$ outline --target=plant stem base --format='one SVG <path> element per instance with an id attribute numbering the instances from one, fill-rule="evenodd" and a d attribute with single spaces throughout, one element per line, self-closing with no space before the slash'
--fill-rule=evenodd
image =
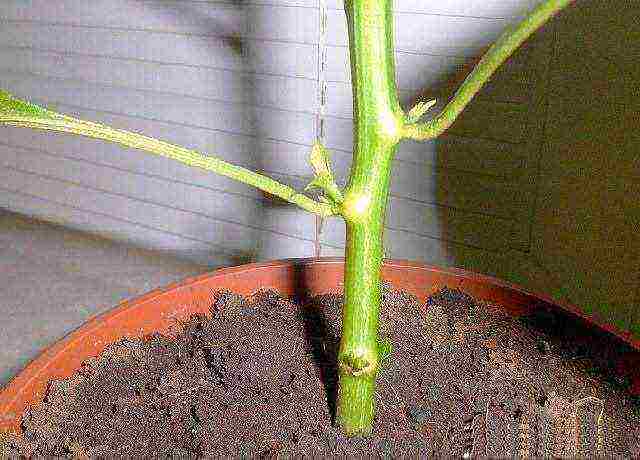
<path id="1" fill-rule="evenodd" d="M 367 376 L 354 376 L 346 372 L 340 372 L 340 389 L 338 405 L 337 422 L 347 436 L 367 436 L 371 434 L 375 410 L 375 377 Z"/>

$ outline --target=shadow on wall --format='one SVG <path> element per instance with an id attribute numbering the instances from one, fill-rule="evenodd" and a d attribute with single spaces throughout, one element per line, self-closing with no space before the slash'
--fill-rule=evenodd
<path id="1" fill-rule="evenodd" d="M 406 230 L 426 237 L 412 245 L 412 251 L 403 250 L 401 241 L 389 241 L 395 246 L 392 252 L 438 265 L 451 265 L 494 275 L 495 264 L 489 259 L 512 249 L 523 251 L 527 250 L 529 230 L 525 222 L 530 219 L 528 201 L 533 197 L 531 176 L 535 171 L 534 152 L 539 151 L 540 129 L 536 115 L 542 108 L 540 102 L 535 100 L 537 88 L 547 77 L 531 65 L 539 56 L 546 43 L 537 35 L 515 54 L 506 66 L 496 74 L 453 126 L 436 140 L 424 143 L 406 142 L 402 144 L 397 157 L 409 164 L 396 165 L 393 177 L 395 193 L 423 202 L 422 209 L 397 201 L 396 206 L 408 208 L 402 215 L 391 208 L 388 223 L 389 227 L 402 225 Z M 398 57 L 399 87 L 421 87 L 418 91 L 400 91 L 402 106 L 408 108 L 419 100 L 437 99 L 437 103 L 430 113 L 437 114 L 450 99 L 482 55 L 508 23 L 514 23 L 532 5 L 522 1 L 514 11 L 500 11 L 504 19 L 495 25 L 496 20 L 474 20 L 492 24 L 492 30 L 484 29 L 473 22 L 476 35 L 466 35 L 463 42 L 449 45 L 458 49 L 454 56 L 420 56 L 420 60 L 432 64 L 430 70 L 415 60 L 402 55 Z"/>
<path id="2" fill-rule="evenodd" d="M 622 328 L 640 331 L 640 243 L 637 236 L 640 229 L 640 160 L 637 153 L 640 144 L 638 112 L 640 105 L 636 86 L 640 78 L 640 27 L 635 19 L 640 14 L 639 2 L 595 2 L 579 0 L 544 27 L 503 67 L 449 131 L 435 143 L 435 195 L 447 263 L 502 278 L 571 303 Z M 476 62 L 470 62 L 424 93 L 447 101 Z"/>
<path id="3" fill-rule="evenodd" d="M 163 24 L 186 25 L 199 28 L 198 33 L 206 37 L 204 45 L 207 53 L 216 55 L 208 57 L 213 68 L 225 70 L 230 78 L 221 81 L 185 82 L 185 84 L 200 84 L 204 86 L 220 86 L 214 91 L 224 101 L 232 102 L 236 107 L 242 107 L 240 116 L 242 125 L 234 128 L 242 134 L 242 154 L 231 159 L 231 162 L 256 171 L 264 171 L 264 166 L 260 153 L 257 124 L 259 120 L 257 106 L 255 64 L 252 60 L 250 40 L 246 38 L 249 26 L 252 22 L 251 9 L 247 7 L 245 0 L 231 0 L 213 9 L 209 5 L 192 2 L 173 2 L 151 3 L 140 0 L 134 0 L 144 9 L 160 18 Z M 243 206 L 237 209 L 229 209 L 229 215 L 233 221 L 240 222 L 253 230 L 241 245 L 225 248 L 228 265 L 232 266 L 253 262 L 260 258 L 261 248 L 268 240 L 268 235 L 261 231 L 265 216 L 264 200 L 257 199 L 252 207 Z M 206 228 L 194 228 L 193 233 L 206 235 L 211 230 Z M 211 151 L 215 152 L 219 149 L 213 144 Z"/>
<path id="4" fill-rule="evenodd" d="M 242 118 L 248 129 L 243 151 L 243 162 L 233 158 L 232 162 L 262 173 L 301 191 L 311 178 L 306 176 L 300 177 L 300 163 L 304 162 L 304 174 L 311 174 L 306 157 L 310 149 L 306 131 L 314 129 L 312 116 L 307 116 L 315 105 L 316 91 L 306 91 L 310 78 L 298 79 L 294 75 L 308 75 L 308 57 L 301 58 L 300 53 L 294 46 L 296 37 L 304 25 L 294 22 L 301 16 L 287 11 L 296 9 L 248 3 L 244 0 L 233 0 L 229 3 L 220 3 L 212 10 L 210 3 L 180 2 L 143 4 L 167 16 L 166 20 L 198 25 L 205 23 L 213 40 L 222 40 L 225 50 L 241 61 L 242 71 L 234 74 L 242 83 L 241 87 L 233 86 L 236 92 L 242 92 L 237 99 L 242 102 Z M 250 213 L 249 223 L 255 230 L 245 251 L 238 251 L 231 264 L 235 265 L 258 260 L 311 255 L 312 240 L 315 231 L 312 227 L 313 217 L 273 196 L 258 191 L 256 205 L 251 209 L 237 209 L 238 213 Z M 309 48 L 308 42 L 312 31 L 307 31 L 302 34 L 303 51 Z M 286 47 L 292 48 L 287 56 L 282 54 Z M 224 66 L 225 57 L 221 56 L 219 65 Z M 260 231 L 269 227 L 276 232 Z M 215 11 L 215 18 L 206 12 Z M 294 65 L 301 60 L 300 69 Z M 301 130 L 300 123 L 307 123 Z M 261 40 L 263 36 L 270 39 Z"/>
<path id="5" fill-rule="evenodd" d="M 401 147 L 395 164 L 386 235 L 388 255 L 462 267 L 508 280 L 598 313 L 624 328 L 637 328 L 640 277 L 639 208 L 639 182 L 637 95 L 640 56 L 639 3 L 616 0 L 609 2 L 578 1 L 533 36 L 491 80 L 447 134 L 429 144 L 407 143 Z M 239 1 L 230 6 L 233 12 L 228 23 L 205 17 L 194 3 L 153 4 L 175 20 L 209 24 L 213 36 L 220 37 L 231 52 L 243 58 L 243 98 L 252 138 L 246 161 L 259 170 L 264 169 L 261 143 L 270 121 L 258 117 L 259 100 L 250 43 L 238 38 L 249 33 L 249 29 L 274 18 L 252 16 L 252 10 Z M 408 36 L 417 27 L 415 19 L 402 16 L 413 25 L 397 27 L 399 47 L 416 52 L 402 54 L 398 60 L 399 87 L 426 87 L 425 91 L 400 91 L 404 107 L 419 99 L 437 97 L 441 108 L 476 63 L 471 59 L 430 56 L 417 40 L 430 38 Z M 351 98 L 335 80 L 329 102 L 329 115 L 335 118 L 329 137 L 335 146 L 350 146 L 349 122 Z M 460 48 L 467 57 L 481 43 L 487 43 L 483 23 L 460 33 L 461 44 L 444 41 L 450 19 L 444 15 L 435 22 L 443 36 L 434 37 L 434 50 Z M 256 229 L 267 215 L 290 212 L 291 208 L 265 198 L 265 206 L 250 210 Z M 275 252 L 264 248 L 279 246 L 256 232 L 255 253 L 238 254 L 238 262 Z M 324 242 L 342 245 L 345 232 L 337 227 L 324 236 Z M 350 162 L 342 159 L 335 175 L 344 179 Z M 425 73 L 425 61 L 439 72 Z M 329 42 L 340 43 L 340 37 L 330 37 Z M 292 183 L 284 175 L 274 177 Z M 496 29 L 497 22 L 486 22 Z"/>
<path id="6" fill-rule="evenodd" d="M 500 277 L 496 260 L 511 251 L 527 252 L 529 248 L 530 222 L 535 199 L 535 177 L 537 173 L 537 159 L 542 139 L 544 102 L 539 99 L 547 81 L 547 63 L 544 58 L 550 53 L 547 46 L 552 45 L 543 30 L 516 52 L 474 99 L 450 129 L 428 146 L 432 169 L 427 180 L 432 182 L 435 220 L 439 223 L 440 256 L 434 257 L 433 263 L 443 263 Z M 436 98 L 438 103 L 431 112 L 435 114 L 444 107 L 481 58 L 469 58 L 455 67 L 454 71 L 435 79 L 432 86 L 412 97 L 412 102 Z M 484 54 L 486 47 L 478 55 Z"/>
<path id="7" fill-rule="evenodd" d="M 385 237 L 389 256 L 462 267 L 502 278 L 574 303 L 590 311 L 599 311 L 626 328 L 638 323 L 637 314 L 640 256 L 637 238 L 639 209 L 638 191 L 637 120 L 638 98 L 634 91 L 639 74 L 638 2 L 596 2 L 580 0 L 534 35 L 498 73 L 446 135 L 429 144 L 404 143 L 396 161 Z M 285 26 L 263 11 L 261 17 L 241 1 L 229 5 L 230 16 L 205 17 L 197 3 L 153 3 L 153 8 L 171 20 L 207 25 L 213 40 L 222 40 L 231 60 L 240 57 L 243 69 L 240 95 L 251 138 L 238 162 L 258 170 L 274 168 L 263 152 L 271 127 L 262 110 L 264 91 L 254 72 L 257 56 L 250 50 L 255 41 L 239 39 L 265 20 L 273 27 Z M 470 59 L 428 55 L 429 50 L 407 34 L 415 28 L 399 26 L 398 48 L 415 51 L 398 56 L 398 74 L 401 88 L 425 88 L 424 95 L 446 102 L 474 65 Z M 342 149 L 336 156 L 338 179 L 344 179 L 349 168 L 348 150 L 351 144 L 350 103 L 347 77 L 334 65 L 329 97 L 329 148 Z M 256 230 L 251 245 L 237 252 L 237 264 L 256 258 L 283 257 L 283 240 Z M 294 208 L 266 198 L 253 209 L 239 209 L 257 230 L 266 222 L 297 216 Z M 322 243 L 333 244 L 337 256 L 344 241 L 344 228 L 328 221 Z M 486 31 L 481 24 L 460 36 L 467 57 Z M 422 93 L 406 89 L 400 93 L 404 106 L 422 97 Z M 300 189 L 305 185 L 283 175 L 270 174 Z M 447 16 L 437 16 L 438 27 L 446 31 Z M 329 42 L 341 45 L 340 37 L 331 37 Z M 290 172 L 288 165 L 278 166 L 281 172 Z M 333 45 L 332 50 L 338 53 L 343 49 Z"/>

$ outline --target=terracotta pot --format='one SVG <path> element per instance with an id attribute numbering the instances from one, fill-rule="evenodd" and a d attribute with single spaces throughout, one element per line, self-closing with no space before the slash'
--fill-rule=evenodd
<path id="1" fill-rule="evenodd" d="M 177 322 L 195 312 L 207 312 L 210 298 L 214 290 L 225 289 L 247 295 L 261 288 L 273 288 L 285 295 L 337 292 L 342 291 L 343 259 L 333 258 L 317 259 L 295 259 L 245 265 L 217 271 L 185 280 L 151 292 L 133 300 L 123 302 L 113 309 L 94 318 L 45 351 L 8 384 L 0 394 L 0 430 L 19 431 L 21 414 L 27 406 L 38 403 L 43 397 L 50 379 L 59 379 L 71 375 L 86 358 L 98 355 L 106 346 L 124 336 L 137 337 L 156 332 L 169 332 Z M 618 365 L 621 373 L 635 372 L 635 385 L 640 393 L 640 342 L 595 318 L 586 318 L 572 305 L 557 305 L 547 297 L 531 293 L 521 288 L 493 278 L 457 269 L 435 267 L 413 262 L 389 260 L 385 262 L 383 275 L 395 288 L 408 291 L 423 301 L 431 294 L 444 287 L 459 288 L 479 299 L 489 301 L 503 308 L 515 317 L 547 304 L 553 308 L 567 310 L 589 322 L 594 333 L 605 330 L 630 344 L 635 350 L 621 356 Z"/>

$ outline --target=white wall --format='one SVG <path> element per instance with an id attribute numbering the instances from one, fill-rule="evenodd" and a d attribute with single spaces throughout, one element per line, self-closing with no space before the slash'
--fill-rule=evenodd
<path id="1" fill-rule="evenodd" d="M 0 83 L 15 94 L 68 113 L 132 129 L 215 154 L 241 165 L 285 175 L 290 184 L 304 184 L 310 172 L 306 159 L 310 145 L 316 136 L 320 78 L 327 80 L 326 135 L 342 178 L 347 173 L 351 143 L 351 103 L 344 14 L 340 2 L 330 1 L 320 6 L 317 0 L 280 1 L 275 4 L 197 1 L 85 0 L 10 0 L 0 3 Z M 250 188 L 139 153 L 87 140 L 3 128 L 0 141 L 5 207 L 94 231 L 98 230 L 145 245 L 165 248 L 202 261 L 225 264 L 247 257 L 266 258 L 315 255 L 316 219 L 290 207 L 274 206 L 264 207 L 260 195 Z M 489 43 L 513 16 L 519 14 L 532 0 L 484 2 L 449 1 L 433 7 L 410 1 L 397 2 L 399 80 L 405 101 Z M 434 147 L 413 145 L 404 147 L 398 162 L 389 226 L 389 241 L 408 239 L 415 242 L 408 253 L 402 244 L 389 244 L 393 255 L 443 258 L 436 240 L 442 236 L 437 217 L 439 210 L 433 182 Z M 323 253 L 340 251 L 343 230 L 333 222 L 329 222 L 322 237 Z M 326 14 L 326 71 L 319 73 L 320 14 Z M 460 240 L 478 242 L 485 235 L 472 231 L 460 235 Z M 468 220 L 468 212 L 455 210 L 456 219 Z M 407 222 L 406 214 L 425 216 Z"/>
<path id="2" fill-rule="evenodd" d="M 0 3 L 0 85 L 18 95 L 65 112 L 138 131 L 207 152 L 248 167 L 284 174 L 306 174 L 305 155 L 315 136 L 315 111 L 317 87 L 317 7 L 272 7 L 204 2 L 115 0 L 15 1 Z M 138 152 L 87 140 L 3 128 L 0 148 L 2 152 L 2 186 L 7 207 L 89 230 L 98 230 L 148 246 L 165 249 L 211 264 L 232 264 L 249 257 L 311 256 L 314 248 L 315 218 L 294 209 L 264 209 L 262 196 L 248 187 Z"/>
<path id="3" fill-rule="evenodd" d="M 635 323 L 640 267 L 636 220 L 638 209 L 616 183 L 622 180 L 630 193 L 637 191 L 638 165 L 632 142 L 606 128 L 591 151 L 585 143 L 570 144 L 581 122 L 603 110 L 613 119 L 626 111 L 615 108 L 632 102 L 639 40 L 620 45 L 636 30 L 637 2 L 613 1 L 617 5 L 603 10 L 605 2 L 582 1 L 535 36 L 492 81 L 448 134 L 433 143 L 403 143 L 395 163 L 386 235 L 387 256 L 464 267 L 499 276 L 597 309 L 603 297 L 586 292 L 614 292 L 623 327 Z M 350 161 L 352 121 L 346 27 L 340 0 L 207 1 L 195 0 L 6 0 L 0 3 L 0 87 L 57 110 L 155 136 L 219 156 L 235 163 L 264 171 L 301 189 L 310 177 L 307 154 L 322 122 L 340 182 L 344 183 Z M 316 218 L 292 207 L 268 201 L 251 188 L 135 151 L 83 139 L 0 127 L 0 206 L 216 265 L 234 264 L 244 260 L 343 254 L 344 226 L 337 220 L 326 221 L 318 238 Z M 405 107 L 422 96 L 446 101 L 481 51 L 506 27 L 538 2 L 534 0 L 396 0 L 395 11 L 398 82 Z M 578 231 L 597 214 L 591 211 L 619 194 L 624 214 L 616 230 L 618 253 L 607 248 L 607 234 L 594 228 L 590 239 Z M 599 175 L 597 189 L 610 192 L 592 199 L 579 216 L 575 202 L 560 197 L 578 197 L 590 184 L 583 181 L 605 165 L 614 171 Z M 588 268 L 614 259 L 613 253 L 625 260 L 613 271 Z M 589 261 L 581 259 L 586 239 L 594 249 Z M 326 103 L 320 115 L 320 88 L 326 84 Z M 623 62 L 624 72 L 610 71 L 611 60 Z M 572 108 L 582 115 L 568 123 Z M 573 164 L 570 151 L 583 151 Z M 574 283 L 576 269 L 582 273 L 579 284 Z M 616 151 L 622 161 L 609 161 Z M 319 24 L 326 13 L 326 30 Z"/>

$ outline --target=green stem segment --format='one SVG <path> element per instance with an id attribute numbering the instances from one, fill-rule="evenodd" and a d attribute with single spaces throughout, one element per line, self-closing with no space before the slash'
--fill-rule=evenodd
<path id="1" fill-rule="evenodd" d="M 449 128 L 473 98 L 496 71 L 520 46 L 526 39 L 561 10 L 573 2 L 575 0 L 547 0 L 542 2 L 522 21 L 517 26 L 507 28 L 490 48 L 456 92 L 453 98 L 436 117 L 425 123 L 411 123 L 406 125 L 403 130 L 403 137 L 416 140 L 426 140 L 436 138 Z"/>
<path id="2" fill-rule="evenodd" d="M 336 213 L 332 206 L 326 203 L 320 203 L 275 180 L 244 168 L 198 152 L 136 133 L 112 128 L 101 124 L 82 120 L 59 114 L 33 104 L 14 98 L 4 91 L 0 91 L 0 124 L 52 131 L 70 133 L 100 140 L 110 141 L 124 146 L 141 150 L 178 161 L 189 166 L 196 167 L 228 177 L 252 186 L 297 205 L 310 212 L 326 217 Z"/>
<path id="3" fill-rule="evenodd" d="M 345 301 L 342 320 L 342 335 L 338 358 L 340 383 L 337 408 L 337 421 L 348 435 L 368 435 L 371 430 L 375 411 L 374 404 L 375 379 L 379 368 L 380 359 L 377 339 L 379 311 L 381 296 L 380 276 L 383 257 L 382 230 L 383 218 L 372 216 L 363 222 L 353 223 L 347 222 L 346 260 L 344 281 L 345 285 Z"/>
<path id="4" fill-rule="evenodd" d="M 395 79 L 393 40 L 392 0 L 353 0 L 345 2 L 350 44 L 354 108 L 354 155 L 349 182 L 345 190 L 342 211 L 347 230 L 345 276 L 345 303 L 343 311 L 342 335 L 338 358 L 340 382 L 337 410 L 337 420 L 347 435 L 365 435 L 371 432 L 374 414 L 374 399 L 375 380 L 380 360 L 377 337 L 381 290 L 380 279 L 383 256 L 383 231 L 392 159 L 400 139 L 404 116 L 398 101 Z"/>

